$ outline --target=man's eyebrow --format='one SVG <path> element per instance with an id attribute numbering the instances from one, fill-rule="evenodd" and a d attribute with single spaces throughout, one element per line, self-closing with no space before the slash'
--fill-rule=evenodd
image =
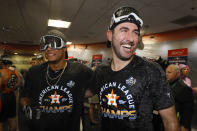
<path id="1" fill-rule="evenodd" d="M 124 26 L 120 28 L 120 30 L 124 29 L 129 30 L 129 28 L 128 27 L 124 27 Z M 134 29 L 134 31 L 138 31 L 139 33 L 139 30 L 138 29 Z"/>
<path id="2" fill-rule="evenodd" d="M 128 29 L 130 28 L 126 27 L 121 27 L 120 30 L 125 29 L 129 30 Z"/>
<path id="3" fill-rule="evenodd" d="M 134 29 L 134 31 L 139 31 L 139 29 Z"/>

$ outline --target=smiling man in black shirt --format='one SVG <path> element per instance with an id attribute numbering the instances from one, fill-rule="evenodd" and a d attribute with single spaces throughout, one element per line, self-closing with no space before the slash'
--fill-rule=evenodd
<path id="1" fill-rule="evenodd" d="M 140 30 L 142 28 L 143 22 L 137 11 L 131 7 L 119 7 L 114 13 L 112 17 L 111 23 L 107 32 L 107 39 L 111 42 L 112 50 L 112 55 L 113 59 L 110 65 L 104 65 L 100 66 L 96 69 L 94 78 L 95 82 L 96 91 L 99 95 L 100 99 L 100 104 L 102 108 L 102 114 L 101 131 L 152 131 L 154 130 L 152 125 L 153 109 L 158 110 L 162 118 L 166 131 L 178 131 L 179 129 L 178 123 L 175 111 L 173 98 L 171 97 L 171 93 L 170 88 L 166 79 L 164 72 L 159 65 L 147 61 L 138 56 L 134 55 L 134 53 L 139 45 L 141 45 Z"/>
<path id="2" fill-rule="evenodd" d="M 41 50 L 43 50 L 46 58 L 48 61 L 40 65 L 32 66 L 26 74 L 25 85 L 24 89 L 22 90 L 22 94 L 21 103 L 24 107 L 27 116 L 30 120 L 28 126 L 31 131 L 80 131 L 80 116 L 82 112 L 83 104 L 83 98 L 86 90 L 88 86 L 89 81 L 92 76 L 92 70 L 84 65 L 77 63 L 72 63 L 68 61 L 65 61 L 66 43 L 65 35 L 60 32 L 56 30 L 52 30 L 42 37 L 41 38 Z"/>

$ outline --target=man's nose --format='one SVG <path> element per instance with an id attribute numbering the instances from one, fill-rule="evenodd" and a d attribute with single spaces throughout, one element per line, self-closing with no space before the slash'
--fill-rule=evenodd
<path id="1" fill-rule="evenodd" d="M 52 48 L 48 45 L 46 49 L 47 50 L 52 50 Z"/>
<path id="2" fill-rule="evenodd" d="M 134 42 L 134 39 L 136 39 L 136 35 L 132 32 L 128 32 L 126 36 L 126 40 L 131 41 L 129 42 Z"/>

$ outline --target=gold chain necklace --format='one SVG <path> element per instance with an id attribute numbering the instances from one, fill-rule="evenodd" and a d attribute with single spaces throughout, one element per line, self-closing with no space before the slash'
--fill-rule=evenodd
<path id="1" fill-rule="evenodd" d="M 62 71 L 58 76 L 54 77 L 55 78 L 50 77 L 49 72 L 49 64 L 47 67 L 47 77 L 52 80 L 56 80 L 55 79 L 59 78 L 60 75 L 61 77 L 63 70 Z M 65 66 L 64 67 L 65 69 Z"/>
<path id="2" fill-rule="evenodd" d="M 49 64 L 47 68 L 47 73 L 46 73 L 47 75 L 46 75 L 46 81 L 49 86 L 53 86 L 57 84 L 61 78 L 65 70 L 65 68 L 66 68 L 67 64 L 66 63 L 61 73 L 60 73 L 61 74 L 54 78 L 52 78 L 52 80 L 54 80 L 58 78 L 58 79 L 55 84 L 51 84 L 49 83 L 49 79 L 51 79 L 49 76 L 49 72 L 48 71 L 49 70 Z M 59 78 L 58 77 L 59 77 Z"/>

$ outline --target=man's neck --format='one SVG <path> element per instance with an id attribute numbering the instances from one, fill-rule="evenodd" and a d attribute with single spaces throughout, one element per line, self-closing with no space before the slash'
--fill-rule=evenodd
<path id="1" fill-rule="evenodd" d="M 181 75 L 181 79 L 183 80 L 188 76 L 183 75 Z"/>
<path id="2" fill-rule="evenodd" d="M 118 71 L 124 68 L 125 67 L 132 61 L 133 57 L 133 55 L 130 59 L 125 61 L 120 59 L 116 57 L 113 57 L 113 59 L 111 65 L 111 69 L 114 71 Z"/>
<path id="3" fill-rule="evenodd" d="M 176 78 L 173 80 L 169 81 L 170 85 L 172 85 L 177 82 L 180 78 Z"/>
<path id="4" fill-rule="evenodd" d="M 66 65 L 67 67 L 67 63 L 64 59 L 63 61 L 61 61 L 57 63 L 50 63 L 49 61 L 49 66 L 52 70 L 56 71 L 61 69 L 65 67 Z"/>

